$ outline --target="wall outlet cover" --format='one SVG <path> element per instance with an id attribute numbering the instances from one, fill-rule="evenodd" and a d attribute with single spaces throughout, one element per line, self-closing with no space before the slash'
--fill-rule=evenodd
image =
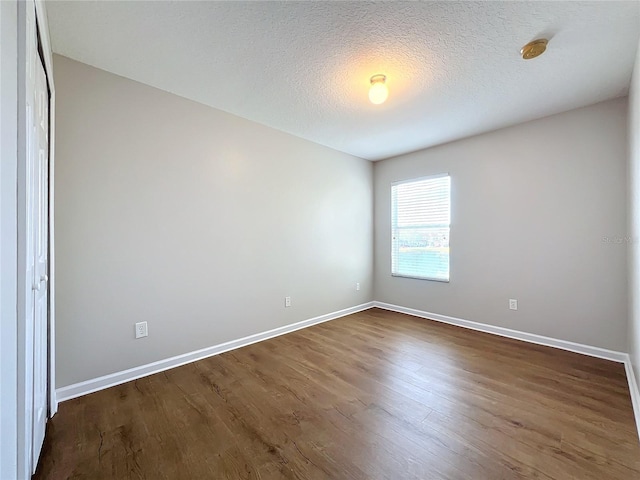
<path id="1" fill-rule="evenodd" d="M 135 337 L 136 339 L 146 337 L 148 336 L 148 326 L 146 321 L 142 322 L 139 322 L 135 324 Z"/>

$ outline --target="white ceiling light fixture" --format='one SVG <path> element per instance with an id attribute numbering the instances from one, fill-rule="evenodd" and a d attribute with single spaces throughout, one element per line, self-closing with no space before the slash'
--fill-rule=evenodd
<path id="1" fill-rule="evenodd" d="M 386 76 L 382 74 L 378 74 L 371 77 L 370 81 L 371 85 L 369 92 L 369 98 L 372 104 L 378 105 L 384 103 L 388 97 L 388 88 L 386 85 Z"/>

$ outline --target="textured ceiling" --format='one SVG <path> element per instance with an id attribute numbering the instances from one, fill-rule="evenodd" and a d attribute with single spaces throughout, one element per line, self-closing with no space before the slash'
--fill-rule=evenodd
<path id="1" fill-rule="evenodd" d="M 640 3 L 559 1 L 545 2 L 228 2 L 55 1 L 47 3 L 54 52 L 363 158 L 377 160 L 623 95 L 627 93 L 640 29 Z M 379 107 L 368 102 L 369 77 L 378 72 L 387 75 L 390 99 Z M 525 61 L 518 56 L 522 45 L 542 35 L 551 38 L 547 52 L 537 59 Z"/>

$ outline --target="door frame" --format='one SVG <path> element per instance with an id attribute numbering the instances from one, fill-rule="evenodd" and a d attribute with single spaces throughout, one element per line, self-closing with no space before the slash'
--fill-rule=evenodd
<path id="1" fill-rule="evenodd" d="M 18 478 L 18 410 L 17 383 L 18 379 L 17 360 L 18 350 L 17 279 L 17 182 L 18 146 L 17 142 L 18 64 L 18 13 L 17 2 L 0 2 L 0 186 L 0 381 L 0 478 Z"/>

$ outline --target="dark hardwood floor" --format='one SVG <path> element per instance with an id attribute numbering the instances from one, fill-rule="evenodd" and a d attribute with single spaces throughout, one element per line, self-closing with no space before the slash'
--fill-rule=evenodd
<path id="1" fill-rule="evenodd" d="M 36 479 L 442 479 L 497 480 L 505 479 L 622 480 L 640 479 L 640 449 L 623 365 L 376 309 L 372 309 L 62 403 L 57 414 L 50 423 Z"/>

